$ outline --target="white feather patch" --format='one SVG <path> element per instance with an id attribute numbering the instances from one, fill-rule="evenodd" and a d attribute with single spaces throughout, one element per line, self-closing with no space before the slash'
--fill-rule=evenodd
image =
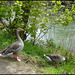
<path id="1" fill-rule="evenodd" d="M 1 53 L 0 56 L 3 56 Z"/>
<path id="2" fill-rule="evenodd" d="M 63 58 L 63 62 L 65 60 L 64 56 Z"/>
<path id="3" fill-rule="evenodd" d="M 12 55 L 14 53 L 8 53 L 10 54 L 6 54 L 8 55 Z"/>
<path id="4" fill-rule="evenodd" d="M 48 60 L 52 61 L 49 57 L 44 54 L 44 55 Z"/>

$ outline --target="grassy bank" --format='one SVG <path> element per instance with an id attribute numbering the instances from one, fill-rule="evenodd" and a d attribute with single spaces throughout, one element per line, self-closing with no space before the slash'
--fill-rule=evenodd
<path id="1" fill-rule="evenodd" d="M 75 60 L 74 56 L 72 56 L 71 52 L 68 51 L 70 50 L 66 50 L 59 46 L 60 47 L 56 48 L 55 49 L 54 44 L 50 45 L 52 44 L 48 45 L 50 44 L 46 45 L 44 44 L 43 46 L 36 44 L 38 45 L 32 45 L 32 43 L 30 42 L 24 42 L 24 47 L 22 51 L 21 50 L 20 55 L 25 55 L 25 61 L 28 61 L 25 63 L 28 63 L 38 66 L 38 71 L 40 71 L 44 73 L 45 74 L 75 74 Z M 0 50 L 4 49 L 6 47 L 17 40 L 16 37 L 12 37 L 14 36 L 9 33 L 4 31 L 0 31 Z M 48 61 L 43 55 L 46 54 L 52 54 L 55 53 L 57 54 L 58 53 L 66 57 L 67 59 L 67 61 L 62 62 L 59 67 L 57 67 Z"/>

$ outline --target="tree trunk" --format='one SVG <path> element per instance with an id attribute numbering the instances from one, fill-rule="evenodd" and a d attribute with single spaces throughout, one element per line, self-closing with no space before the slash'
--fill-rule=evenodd
<path id="1" fill-rule="evenodd" d="M 25 4 L 31 2 L 29 1 L 24 1 L 23 4 L 27 6 L 24 7 L 22 4 L 22 7 L 21 7 L 23 11 L 24 11 L 22 15 L 22 19 L 25 25 L 22 27 L 25 29 L 27 24 L 29 15 L 25 15 L 25 13 L 29 14 L 30 13 L 30 9 L 28 9 L 32 7 L 31 6 L 30 4 L 29 6 Z M 26 37 L 27 30 L 24 31 L 26 31 L 25 35 L 23 32 L 22 35 L 23 40 L 26 40 L 27 36 Z"/>

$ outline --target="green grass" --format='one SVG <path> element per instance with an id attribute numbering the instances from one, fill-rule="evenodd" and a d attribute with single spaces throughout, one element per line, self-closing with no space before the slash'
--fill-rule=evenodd
<path id="1" fill-rule="evenodd" d="M 25 42 L 24 43 L 24 47 L 23 51 L 24 51 L 28 54 L 30 54 L 34 56 L 37 55 L 41 57 L 43 57 L 43 54 L 50 53 L 51 53 L 50 48 L 49 50 L 45 50 L 41 48 L 43 47 L 38 47 L 38 45 L 32 45 L 31 43 Z"/>
<path id="2" fill-rule="evenodd" d="M 3 49 L 9 45 L 17 40 L 15 36 L 12 35 L 5 30 L 3 30 L 1 31 L 0 29 L 0 49 Z"/>
<path id="3" fill-rule="evenodd" d="M 55 66 L 51 66 L 42 68 L 42 70 L 43 70 L 45 74 L 75 74 L 75 67 L 74 66 L 75 64 L 67 62 L 68 63 L 62 64 L 59 65 L 61 66 L 56 68 Z M 64 63 L 63 61 L 62 63 Z"/>
<path id="4" fill-rule="evenodd" d="M 51 51 L 52 47 L 51 49 L 47 48 L 49 49 L 45 48 L 47 49 L 37 46 L 38 45 L 32 45 L 31 43 L 25 42 L 24 41 L 25 45 L 25 46 L 22 52 L 24 54 L 30 55 L 28 56 L 30 57 L 26 60 L 30 60 L 30 62 L 31 62 L 35 65 L 38 64 L 39 70 L 44 72 L 46 74 L 74 74 L 75 73 L 75 69 L 74 64 L 75 66 L 75 60 L 73 59 L 66 61 L 68 62 L 65 61 L 61 63 L 59 67 L 56 68 L 56 66 L 51 64 L 52 63 L 48 63 L 50 62 L 42 55 L 47 54 L 51 54 Z M 66 55 L 62 53 L 64 53 L 65 52 L 60 51 L 63 52 L 60 54 Z M 65 56 L 68 57 L 70 56 Z M 33 61 L 34 62 L 32 62 L 32 61 Z M 41 67 L 41 68 L 40 69 L 40 67 Z"/>
<path id="5" fill-rule="evenodd" d="M 20 53 L 20 54 L 25 55 L 25 61 L 28 61 L 26 62 L 37 66 L 38 66 L 38 71 L 40 71 L 44 73 L 45 74 L 75 74 L 75 58 L 73 56 L 69 54 L 69 51 L 67 51 L 62 48 L 61 47 L 56 49 L 57 48 L 53 48 L 53 46 L 51 47 L 50 45 L 50 48 L 48 44 L 48 47 L 44 45 L 43 46 L 33 45 L 29 42 L 28 44 L 28 42 L 24 42 L 24 48 L 23 49 Z M 52 54 L 53 53 L 57 53 L 61 54 L 67 58 L 68 59 L 69 59 L 67 62 L 65 61 L 60 64 L 61 65 L 57 67 L 49 62 L 43 55 L 46 54 Z M 0 50 L 3 49 L 9 45 L 17 40 L 14 36 L 13 38 L 13 35 L 10 35 L 10 33 L 2 31 L 0 31 Z"/>

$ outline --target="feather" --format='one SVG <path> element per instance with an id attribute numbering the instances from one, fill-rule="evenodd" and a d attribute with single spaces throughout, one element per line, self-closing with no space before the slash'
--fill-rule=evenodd
<path id="1" fill-rule="evenodd" d="M 0 56 L 3 56 L 1 53 Z"/>
<path id="2" fill-rule="evenodd" d="M 45 55 L 44 53 L 44 55 L 47 59 L 52 61 L 53 62 L 61 62 L 65 60 L 65 57 L 61 56 L 63 55 L 57 54 L 51 54 Z"/>
<path id="3" fill-rule="evenodd" d="M 49 57 L 44 54 L 44 55 L 48 60 L 52 61 Z"/>
<path id="4" fill-rule="evenodd" d="M 12 55 L 13 53 L 14 52 L 7 54 L 8 55 Z"/>

